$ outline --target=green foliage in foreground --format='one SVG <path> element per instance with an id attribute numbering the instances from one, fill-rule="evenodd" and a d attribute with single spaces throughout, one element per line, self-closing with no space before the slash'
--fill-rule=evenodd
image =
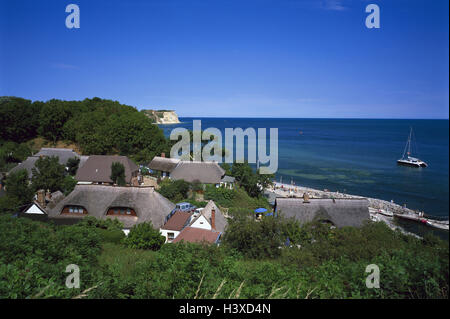
<path id="1" fill-rule="evenodd" d="M 151 222 L 138 224 L 132 227 L 128 235 L 124 240 L 125 245 L 131 248 L 140 249 L 144 249 L 157 250 L 161 248 L 165 241 L 165 237 L 161 235 L 159 231 L 153 227 Z"/>
<path id="2" fill-rule="evenodd" d="M 248 247 L 232 246 L 227 238 L 221 246 L 192 244 L 165 244 L 157 251 L 128 248 L 122 242 L 108 240 L 101 232 L 115 232 L 122 226 L 111 221 L 100 221 L 90 218 L 74 226 L 58 226 L 0 215 L 0 298 L 54 297 L 66 298 L 75 296 L 90 288 L 85 298 L 428 298 L 448 298 L 448 276 L 449 250 L 448 243 L 432 237 L 422 240 L 392 231 L 382 223 L 371 223 L 359 228 L 331 229 L 325 225 L 313 224 L 297 227 L 288 221 L 269 220 L 267 225 L 253 221 L 237 221 L 234 227 L 249 228 L 247 235 L 252 236 L 263 228 L 268 228 L 267 234 L 279 231 L 279 242 L 288 232 L 292 238 L 292 246 L 268 247 L 269 250 L 279 250 L 277 254 L 260 254 L 257 259 L 246 254 Z M 64 285 L 66 278 L 65 267 L 72 263 L 80 266 L 81 276 L 81 289 L 67 289 Z M 380 289 L 366 289 L 365 281 L 368 274 L 365 270 L 368 264 L 377 264 L 380 269 Z"/>
<path id="3" fill-rule="evenodd" d="M 57 226 L 36 222 L 23 218 L 12 218 L 8 216 L 0 216 L 0 298 L 30 298 L 43 291 L 42 297 L 55 297 L 66 298 L 80 294 L 82 288 L 96 283 L 98 267 L 97 257 L 101 251 L 101 244 L 99 234 L 88 227 L 68 226 Z M 70 264 L 78 265 L 83 274 L 83 281 L 80 289 L 66 289 L 65 284 L 66 276 L 65 269 Z"/>

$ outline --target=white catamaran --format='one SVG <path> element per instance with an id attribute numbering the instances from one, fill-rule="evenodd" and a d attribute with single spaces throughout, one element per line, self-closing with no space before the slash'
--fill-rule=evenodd
<path id="1" fill-rule="evenodd" d="M 402 158 L 398 160 L 397 161 L 398 164 L 416 167 L 428 167 L 427 163 L 426 163 L 419 159 L 414 157 L 411 157 L 411 141 L 413 132 L 411 127 L 410 133 L 404 150 Z"/>

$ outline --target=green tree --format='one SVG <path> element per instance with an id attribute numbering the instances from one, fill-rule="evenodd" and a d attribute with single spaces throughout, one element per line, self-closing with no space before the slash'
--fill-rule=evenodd
<path id="1" fill-rule="evenodd" d="M 160 185 L 159 193 L 170 200 L 176 202 L 186 199 L 188 195 L 190 188 L 190 183 L 183 180 L 176 180 L 164 179 Z"/>
<path id="2" fill-rule="evenodd" d="M 65 169 L 63 165 L 59 164 L 59 159 L 55 155 L 50 157 L 41 157 L 36 161 L 35 166 L 32 170 L 33 175 L 32 178 L 32 186 L 35 191 L 40 189 L 49 190 L 52 192 L 59 190 L 64 191 Z"/>
<path id="3" fill-rule="evenodd" d="M 63 128 L 64 124 L 68 121 L 72 114 L 70 109 L 68 105 L 58 100 L 54 99 L 45 103 L 41 110 L 39 118 L 40 124 L 38 131 L 40 135 L 50 140 L 54 143 L 58 140 L 63 138 Z"/>
<path id="4" fill-rule="evenodd" d="M 75 176 L 79 166 L 80 160 L 80 158 L 76 157 L 72 158 L 69 158 L 69 160 L 67 162 L 68 173 L 72 176 Z"/>
<path id="5" fill-rule="evenodd" d="M 5 212 L 12 213 L 16 212 L 23 208 L 32 201 L 33 195 L 34 193 L 32 189 L 29 184 L 28 172 L 24 169 L 14 172 L 10 173 L 7 178 L 5 185 L 6 196 L 3 197 L 2 203 L 0 206 Z"/>
<path id="6" fill-rule="evenodd" d="M 271 217 L 265 217 L 260 221 L 244 216 L 243 217 L 230 220 L 229 225 L 223 239 L 223 244 L 230 248 L 238 250 L 246 256 L 250 258 L 255 258 L 259 259 L 266 258 L 273 258 L 280 255 L 280 250 L 279 248 L 283 243 L 285 239 L 282 235 L 280 222 L 277 218 Z"/>
<path id="7" fill-rule="evenodd" d="M 272 180 L 275 176 L 271 174 L 260 174 L 259 170 L 255 172 L 249 164 L 245 162 L 246 163 L 233 163 L 231 170 L 231 175 L 235 177 L 237 182 L 242 186 L 251 197 L 258 197 L 262 195 L 265 188 L 272 183 Z"/>
<path id="8" fill-rule="evenodd" d="M 125 176 L 125 169 L 123 165 L 119 162 L 113 162 L 111 166 L 111 173 L 110 178 L 113 182 L 115 184 L 122 186 L 126 185 Z"/>
<path id="9" fill-rule="evenodd" d="M 124 240 L 125 245 L 131 248 L 142 249 L 159 250 L 165 241 L 165 237 L 161 235 L 159 231 L 153 227 L 151 222 L 138 224 L 132 227 L 128 235 Z"/>
<path id="10" fill-rule="evenodd" d="M 61 186 L 61 190 L 64 194 L 66 196 L 71 193 L 77 184 L 77 180 L 75 180 L 72 176 L 68 175 L 66 175 L 63 180 Z"/>
<path id="11" fill-rule="evenodd" d="M 29 100 L 16 97 L 0 97 L 0 139 L 21 143 L 37 136 L 37 129 L 39 125 L 39 118 L 35 115 L 39 113 L 43 103 L 41 102 L 37 102 L 33 103 Z"/>

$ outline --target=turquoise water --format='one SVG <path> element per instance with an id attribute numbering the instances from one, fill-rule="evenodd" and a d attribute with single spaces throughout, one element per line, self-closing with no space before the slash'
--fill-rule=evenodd
<path id="1" fill-rule="evenodd" d="M 406 205 L 410 208 L 422 210 L 429 214 L 448 218 L 449 202 L 449 120 L 387 120 L 347 119 L 278 119 L 256 118 L 180 118 L 182 124 L 172 125 L 161 125 L 166 135 L 170 135 L 170 130 L 176 127 L 192 128 L 192 120 L 201 119 L 203 128 L 214 127 L 224 132 L 224 128 L 278 128 L 279 150 L 279 164 L 275 179 L 290 183 L 292 178 L 296 184 L 319 189 L 325 189 L 378 198 Z M 412 154 L 429 163 L 429 168 L 413 168 L 397 165 L 396 160 L 401 158 L 411 126 L 414 130 L 417 153 Z"/>

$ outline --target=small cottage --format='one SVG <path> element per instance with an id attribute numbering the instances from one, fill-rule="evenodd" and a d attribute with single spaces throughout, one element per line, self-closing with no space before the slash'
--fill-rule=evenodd
<path id="1" fill-rule="evenodd" d="M 84 165 L 78 169 L 75 178 L 79 184 L 87 184 L 110 185 L 114 184 L 110 177 L 111 175 L 111 167 L 114 162 L 119 162 L 124 166 L 125 172 L 125 181 L 127 185 L 139 186 L 139 168 L 132 160 L 125 156 L 95 155 L 91 155 Z"/>
<path id="2" fill-rule="evenodd" d="M 321 221 L 330 223 L 337 227 L 351 226 L 358 227 L 362 226 L 364 222 L 369 220 L 369 203 L 367 199 L 344 198 L 336 199 L 317 199 L 306 196 L 303 198 L 276 198 L 274 208 L 276 213 L 281 215 L 286 218 L 294 218 L 302 224 L 314 221 Z"/>
<path id="3" fill-rule="evenodd" d="M 76 185 L 75 189 L 64 199 L 57 204 L 54 208 L 48 210 L 49 219 L 53 220 L 59 224 L 72 224 L 77 222 L 87 216 L 91 216 L 101 219 L 116 219 L 123 223 L 124 227 L 124 232 L 127 234 L 131 227 L 139 223 L 146 222 L 152 222 L 153 227 L 157 229 L 162 228 L 166 216 L 175 208 L 174 204 L 157 192 L 151 187 L 113 187 L 102 185 Z"/>
<path id="4" fill-rule="evenodd" d="M 220 166 L 217 162 L 186 161 L 172 158 L 167 158 L 164 156 L 159 157 L 154 157 L 148 166 L 152 170 L 161 174 L 161 177 L 167 177 L 176 180 L 184 180 L 191 183 L 194 182 L 198 182 L 204 184 L 220 184 L 220 183 L 225 175 L 225 171 Z"/>

